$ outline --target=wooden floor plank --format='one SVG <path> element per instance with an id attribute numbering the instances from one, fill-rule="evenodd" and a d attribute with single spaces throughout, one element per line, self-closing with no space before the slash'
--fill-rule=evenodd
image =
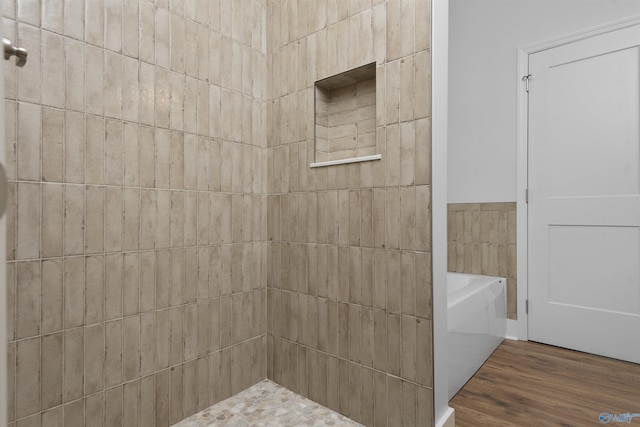
<path id="1" fill-rule="evenodd" d="M 640 413 L 640 365 L 531 342 L 505 341 L 494 353 L 477 373 L 449 403 L 456 411 L 456 425 L 460 427 L 493 426 L 571 426 L 600 425 L 598 417 L 601 412 L 618 413 Z"/>

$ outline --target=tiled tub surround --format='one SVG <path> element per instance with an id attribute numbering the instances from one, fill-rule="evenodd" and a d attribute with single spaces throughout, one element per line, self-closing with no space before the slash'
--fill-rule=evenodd
<path id="1" fill-rule="evenodd" d="M 306 1 L 274 0 L 268 2 L 268 66 L 271 100 L 268 105 L 268 322 L 268 378 L 367 426 L 429 426 L 433 419 L 432 400 L 431 197 L 429 0 L 326 0 Z M 377 62 L 375 133 L 380 161 L 309 169 L 314 159 L 314 82 L 372 62 Z"/>
<path id="2" fill-rule="evenodd" d="M 448 271 L 454 272 L 503 277 L 507 277 L 507 314 L 509 319 L 517 319 L 517 293 L 516 248 L 516 202 L 499 203 L 448 204 Z"/>
<path id="3" fill-rule="evenodd" d="M 8 225 L 9 416 L 11 426 L 167 426 L 266 378 L 266 77 L 265 2 L 261 0 L 4 0 L 4 34 L 29 50 L 29 63 L 22 69 L 5 60 L 6 87 L 7 160 L 10 194 Z"/>
<path id="4" fill-rule="evenodd" d="M 290 391 L 268 380 L 264 380 L 244 391 L 178 423 L 173 427 L 239 426 L 291 427 L 304 426 L 312 426 L 321 427 L 326 426 L 357 427 L 361 425 L 331 410 Z"/>

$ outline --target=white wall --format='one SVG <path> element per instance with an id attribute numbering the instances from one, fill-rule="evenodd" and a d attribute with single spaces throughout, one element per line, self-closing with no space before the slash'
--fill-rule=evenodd
<path id="1" fill-rule="evenodd" d="M 432 81 L 433 85 L 432 144 L 432 260 L 433 286 L 433 312 L 434 414 L 436 427 L 444 426 L 453 411 L 448 407 L 448 359 L 447 336 L 447 288 L 446 283 L 447 261 L 447 139 L 448 63 L 448 26 L 449 0 L 432 0 Z"/>
<path id="2" fill-rule="evenodd" d="M 516 201 L 516 115 L 517 91 L 520 86 L 517 74 L 517 48 L 605 23 L 640 14 L 640 0 L 450 0 L 449 25 L 448 199 L 448 203 L 491 202 Z"/>

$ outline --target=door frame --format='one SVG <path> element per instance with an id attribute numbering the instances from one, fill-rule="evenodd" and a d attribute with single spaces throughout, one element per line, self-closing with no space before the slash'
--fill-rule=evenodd
<path id="1" fill-rule="evenodd" d="M 628 18 L 600 25 L 543 41 L 519 47 L 518 52 L 518 68 L 517 81 L 519 86 L 517 104 L 517 188 L 516 203 L 517 207 L 516 220 L 516 256 L 518 280 L 517 285 L 517 319 L 514 333 L 519 340 L 528 340 L 528 315 L 526 311 L 528 292 L 528 211 L 527 194 L 529 170 L 528 141 L 528 119 L 529 115 L 528 94 L 523 77 L 529 75 L 529 56 L 536 53 L 600 35 L 630 27 L 640 25 L 640 14 Z M 531 76 L 531 81 L 535 82 L 535 76 Z"/>

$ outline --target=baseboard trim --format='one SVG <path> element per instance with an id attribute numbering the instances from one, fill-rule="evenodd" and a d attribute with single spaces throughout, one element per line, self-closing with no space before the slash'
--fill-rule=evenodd
<path id="1" fill-rule="evenodd" d="M 448 407 L 446 412 L 445 413 L 441 418 L 441 419 L 436 422 L 436 427 L 455 427 L 455 411 L 452 407 Z"/>
<path id="2" fill-rule="evenodd" d="M 507 319 L 506 338 L 506 339 L 518 341 L 518 324 L 517 320 L 509 319 Z"/>

